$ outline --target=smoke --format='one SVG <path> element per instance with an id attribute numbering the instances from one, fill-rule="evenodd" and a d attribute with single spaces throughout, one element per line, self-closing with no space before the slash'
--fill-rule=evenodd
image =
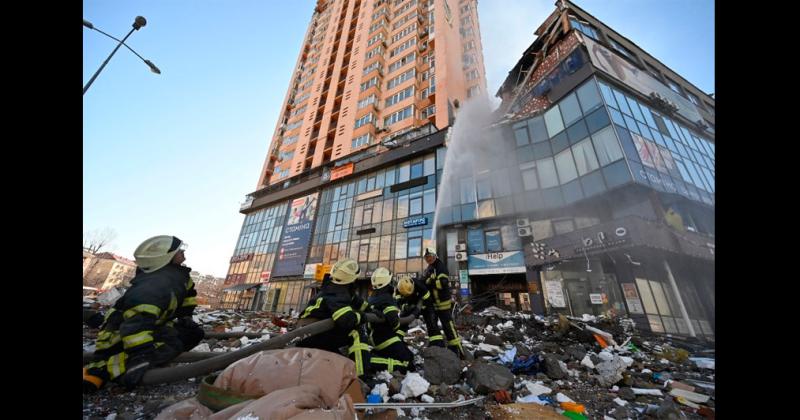
<path id="1" fill-rule="evenodd" d="M 448 211 L 451 206 L 460 204 L 461 188 L 461 182 L 494 169 L 508 166 L 505 150 L 506 146 L 498 130 L 491 130 L 492 118 L 492 106 L 486 94 L 480 94 L 463 103 L 456 110 L 455 123 L 450 129 L 442 178 L 439 191 L 434 219 L 433 239 L 435 243 L 440 220 L 441 211 Z M 473 195 L 472 200 L 477 200 Z"/>

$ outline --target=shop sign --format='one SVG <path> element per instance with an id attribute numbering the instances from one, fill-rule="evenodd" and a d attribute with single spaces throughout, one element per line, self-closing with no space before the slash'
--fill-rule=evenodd
<path id="1" fill-rule="evenodd" d="M 461 296 L 468 296 L 470 295 L 469 288 L 461 288 L 460 291 Z"/>
<path id="2" fill-rule="evenodd" d="M 271 277 L 271 272 L 269 271 L 263 271 L 260 276 L 261 279 L 263 283 L 268 283 Z"/>
<path id="3" fill-rule="evenodd" d="M 330 180 L 332 181 L 337 179 L 342 178 L 353 173 L 354 167 L 354 163 L 351 162 L 345 165 L 338 167 L 332 169 L 330 173 Z"/>
<path id="4" fill-rule="evenodd" d="M 630 313 L 641 314 L 645 313 L 635 285 L 634 283 L 621 283 L 622 288 L 625 299 Z"/>
<path id="5" fill-rule="evenodd" d="M 356 201 L 359 201 L 371 198 L 382 196 L 384 190 L 385 189 L 382 188 L 367 192 L 361 194 L 356 197 Z"/>
<path id="6" fill-rule="evenodd" d="M 428 218 L 426 217 L 420 217 L 418 218 L 414 218 L 405 220 L 403 223 L 403 227 L 406 228 L 421 226 L 427 225 L 428 223 Z"/>
<path id="7" fill-rule="evenodd" d="M 316 271 L 318 264 L 314 263 L 316 264 L 306 264 L 303 276 L 304 279 L 310 279 L 314 278 L 314 275 Z"/>
<path id="8" fill-rule="evenodd" d="M 502 252 L 468 255 L 468 266 L 470 275 L 502 274 L 513 273 L 526 273 L 523 251 L 510 251 L 508 252 Z"/>
<path id="9" fill-rule="evenodd" d="M 581 242 L 583 246 L 574 248 L 576 253 L 577 253 L 615 247 L 627 243 L 627 229 L 623 227 L 617 227 L 614 232 L 614 236 L 611 240 L 609 235 L 602 231 L 597 233 L 596 237 L 583 237 Z"/>
<path id="10" fill-rule="evenodd" d="M 594 293 L 590 294 L 590 299 L 592 304 L 603 304 L 603 301 L 602 294 L 598 293 Z"/>
<path id="11" fill-rule="evenodd" d="M 546 289 L 546 297 L 547 301 L 551 307 L 558 308 L 565 308 L 566 306 L 565 298 L 563 293 L 562 282 L 559 278 L 558 280 L 545 280 L 544 285 Z"/>

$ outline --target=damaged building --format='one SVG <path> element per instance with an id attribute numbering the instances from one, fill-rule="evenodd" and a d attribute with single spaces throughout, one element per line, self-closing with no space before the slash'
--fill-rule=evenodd
<path id="1" fill-rule="evenodd" d="M 641 329 L 680 335 L 714 338 L 714 282 L 715 100 L 618 33 L 569 1 L 558 1 L 555 10 L 536 31 L 536 41 L 526 50 L 497 93 L 503 102 L 495 113 L 494 135 L 502 139 L 493 143 L 511 167 L 476 169 L 472 178 L 463 179 L 452 206 L 441 210 L 440 218 L 449 256 L 455 253 L 459 270 L 468 270 L 471 295 L 494 290 L 508 301 L 511 294 L 518 308 L 527 305 L 518 292 L 527 291 L 533 313 L 612 314 L 629 315 Z"/>

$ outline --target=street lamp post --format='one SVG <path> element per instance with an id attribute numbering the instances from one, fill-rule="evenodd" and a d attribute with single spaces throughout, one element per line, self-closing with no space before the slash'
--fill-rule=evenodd
<path id="1" fill-rule="evenodd" d="M 119 42 L 115 49 L 110 54 L 91 78 L 83 89 L 83 94 L 85 94 L 94 81 L 116 52 L 122 45 L 124 45 L 147 65 L 151 71 L 157 74 L 161 73 L 159 69 L 149 60 L 147 60 L 142 57 L 126 44 L 125 41 L 134 31 L 138 30 L 146 25 L 146 19 L 141 16 L 137 16 L 132 26 L 132 28 L 126 36 L 121 40 L 114 37 L 94 27 L 92 23 L 84 19 L 82 24 L 87 28 L 95 30 Z"/>

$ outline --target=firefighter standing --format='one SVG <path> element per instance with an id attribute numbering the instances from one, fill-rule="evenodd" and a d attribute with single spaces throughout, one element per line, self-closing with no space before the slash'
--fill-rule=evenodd
<path id="1" fill-rule="evenodd" d="M 375 371 L 386 370 L 391 373 L 394 369 L 404 374 L 409 370 L 415 370 L 413 364 L 413 355 L 397 332 L 400 328 L 399 309 L 395 300 L 391 283 L 392 276 L 388 269 L 379 266 L 372 275 L 371 280 L 374 293 L 368 300 L 370 308 L 384 319 L 382 323 L 369 324 L 370 334 L 370 339 L 373 345 L 372 349 L 371 366 Z"/>
<path id="2" fill-rule="evenodd" d="M 322 287 L 318 293 L 307 305 L 300 316 L 297 326 L 302 327 L 311 323 L 329 318 L 333 319 L 335 327 L 331 330 L 305 338 L 297 343 L 298 347 L 316 348 L 338 353 L 340 347 L 349 345 L 348 350 L 348 356 L 355 362 L 357 374 L 360 378 L 369 370 L 370 356 L 370 348 L 366 341 L 366 335 L 361 327 L 366 321 L 364 312 L 368 306 L 367 302 L 357 295 L 351 287 L 360 273 L 360 269 L 357 262 L 351 259 L 342 259 L 334 264 L 330 274 L 325 275 Z"/>
<path id="3" fill-rule="evenodd" d="M 165 364 L 183 352 L 191 350 L 204 338 L 204 330 L 192 321 L 191 316 L 196 306 L 196 291 L 190 276 L 190 268 L 182 265 L 185 259 L 186 244 L 176 237 L 163 235 L 150 238 L 138 246 L 134 253 L 137 266 L 136 275 L 131 281 L 131 286 L 106 314 L 96 341 L 95 355 L 98 360 L 83 367 L 84 392 L 96 391 L 109 381 L 118 382 L 130 389 L 136 386 L 149 368 Z"/>
<path id="4" fill-rule="evenodd" d="M 458 355 L 463 358 L 464 354 L 461 344 L 461 339 L 456 330 L 451 314 L 453 306 L 449 282 L 449 273 L 445 263 L 439 259 L 434 249 L 430 248 L 425 248 L 424 258 L 428 266 L 422 276 L 423 280 L 433 296 L 433 302 L 436 318 L 433 319 L 435 324 L 437 318 L 441 323 L 444 333 L 447 338 L 447 347 Z"/>

